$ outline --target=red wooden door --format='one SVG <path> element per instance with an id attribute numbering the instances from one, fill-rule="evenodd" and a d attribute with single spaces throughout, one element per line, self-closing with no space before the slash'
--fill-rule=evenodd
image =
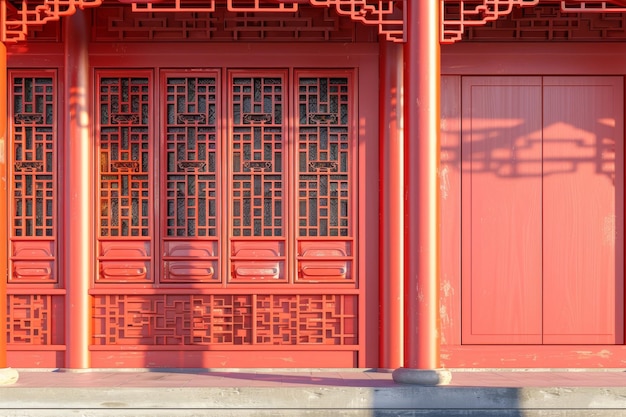
<path id="1" fill-rule="evenodd" d="M 543 311 L 544 343 L 605 343 L 622 343 L 623 333 L 623 166 L 623 86 L 621 77 L 545 77 L 544 82 L 543 164 L 544 284 L 544 296 Z"/>
<path id="2" fill-rule="evenodd" d="M 623 243 L 623 183 L 622 80 L 617 77 L 468 77 L 463 80 L 462 271 L 462 342 L 470 344 L 621 343 L 623 338 Z"/>

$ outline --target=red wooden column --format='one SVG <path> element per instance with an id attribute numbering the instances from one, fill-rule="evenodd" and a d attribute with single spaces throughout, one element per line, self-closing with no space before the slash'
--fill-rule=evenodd
<path id="1" fill-rule="evenodd" d="M 404 368 L 397 369 L 393 375 L 397 382 L 412 383 L 424 385 L 436 385 L 449 383 L 450 373 L 440 369 L 439 346 L 439 279 L 438 275 L 439 257 L 438 175 L 439 161 L 440 97 L 440 50 L 439 43 L 440 1 L 410 1 L 405 4 L 407 16 L 406 30 L 407 40 L 404 49 L 404 86 L 405 156 L 405 220 L 406 224 L 405 249 L 405 349 Z"/>
<path id="2" fill-rule="evenodd" d="M 66 121 L 67 130 L 63 150 L 63 160 L 66 198 L 64 215 L 65 245 L 64 249 L 65 281 L 67 292 L 66 315 L 66 368 L 75 369 L 84 369 L 90 366 L 89 349 L 90 321 L 89 284 L 93 273 L 92 190 L 93 147 L 90 132 L 91 123 L 88 98 L 89 71 L 87 45 L 88 33 L 84 12 L 78 11 L 67 19 L 65 39 L 66 91 L 65 97 L 67 110 Z"/>
<path id="3" fill-rule="evenodd" d="M 0 385 L 7 385 L 15 383 L 18 378 L 18 373 L 14 370 L 6 368 L 7 364 L 7 340 L 6 336 L 7 320 L 7 292 L 8 270 L 8 209 L 7 205 L 8 199 L 7 188 L 8 168 L 7 163 L 8 129 L 7 119 L 8 105 L 7 76 L 7 57 L 5 44 L 0 42 L 0 174 L 0 286 Z"/>
<path id="4" fill-rule="evenodd" d="M 404 302 L 403 298 L 404 260 L 403 242 L 404 234 L 403 208 L 404 204 L 404 166 L 403 162 L 404 154 L 402 101 L 403 75 L 402 68 L 403 64 L 402 45 L 381 40 L 380 45 L 380 71 L 381 77 L 380 100 L 381 115 L 380 132 L 381 205 L 380 239 L 381 237 L 380 282 L 381 326 L 380 333 L 380 356 L 379 367 L 386 369 L 395 369 L 403 365 L 403 322 Z"/>

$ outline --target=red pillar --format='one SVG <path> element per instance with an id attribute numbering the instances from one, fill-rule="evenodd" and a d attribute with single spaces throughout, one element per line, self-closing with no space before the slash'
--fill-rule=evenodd
<path id="1" fill-rule="evenodd" d="M 7 293 L 8 271 L 8 209 L 7 205 L 8 199 L 7 189 L 8 167 L 7 163 L 8 129 L 7 119 L 8 109 L 7 72 L 6 46 L 0 41 L 0 174 L 0 286 L 0 385 L 9 385 L 15 383 L 18 378 L 18 373 L 14 370 L 6 368 L 7 364 L 7 340 L 6 336 L 7 320 Z"/>
<path id="2" fill-rule="evenodd" d="M 403 246 L 404 238 L 403 206 L 404 202 L 404 166 L 403 162 L 404 154 L 402 101 L 403 78 L 402 69 L 402 45 L 382 40 L 380 44 L 380 69 L 381 79 L 380 98 L 381 114 L 380 133 L 381 207 L 380 236 L 381 240 L 380 283 L 381 324 L 380 329 L 380 368 L 394 369 L 403 365 L 403 320 L 404 302 L 403 298 L 404 258 Z"/>
<path id="3" fill-rule="evenodd" d="M 88 41 L 88 34 L 85 16 L 80 9 L 67 19 L 65 39 L 66 97 L 65 97 L 67 110 L 66 123 L 67 129 L 63 150 L 63 159 L 65 184 L 64 225 L 65 235 L 64 258 L 67 295 L 66 310 L 66 369 L 82 369 L 89 368 L 90 306 L 89 292 L 90 281 L 93 275 L 92 188 L 93 149 L 90 128 L 91 124 L 88 97 L 89 86 Z"/>
<path id="4" fill-rule="evenodd" d="M 440 49 L 439 45 L 440 1 L 409 1 L 405 4 L 407 16 L 406 32 L 407 40 L 404 49 L 404 84 L 405 156 L 405 196 L 405 354 L 404 367 L 394 371 L 394 381 L 427 385 L 449 383 L 450 373 L 440 369 L 439 346 L 439 243 L 438 186 L 440 110 Z"/>

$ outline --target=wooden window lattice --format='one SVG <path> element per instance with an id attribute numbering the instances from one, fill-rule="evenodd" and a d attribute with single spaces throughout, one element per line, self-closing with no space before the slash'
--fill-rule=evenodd
<path id="1" fill-rule="evenodd" d="M 167 120 L 166 146 L 167 182 L 166 235 L 173 237 L 200 237 L 217 236 L 217 131 L 216 118 L 217 86 L 215 77 L 202 77 L 180 78 L 171 77 L 167 79 L 166 94 Z"/>
<path id="2" fill-rule="evenodd" d="M 149 189 L 150 158 L 149 145 L 149 80 L 145 78 L 101 78 L 99 96 L 100 174 L 100 237 L 137 237 L 149 235 L 150 194 Z"/>
<path id="3" fill-rule="evenodd" d="M 233 78 L 231 95 L 232 105 L 232 205 L 232 232 L 234 237 L 280 237 L 285 235 L 284 213 L 285 195 L 283 188 L 285 181 L 283 169 L 284 163 L 284 138 L 283 113 L 286 109 L 284 79 L 280 77 L 243 77 L 237 76 Z"/>
<path id="4" fill-rule="evenodd" d="M 17 77 L 12 80 L 13 120 L 13 196 L 14 206 L 12 235 L 16 237 L 53 237 L 55 233 L 54 227 L 55 175 L 55 149 L 56 121 L 55 84 L 53 78 L 45 77 Z"/>
<path id="5" fill-rule="evenodd" d="M 349 82 L 348 78 L 318 78 L 304 77 L 299 79 L 299 139 L 298 146 L 299 157 L 298 161 L 299 171 L 299 205 L 298 228 L 300 237 L 327 236 L 348 236 L 350 232 L 350 161 L 349 154 L 351 150 L 349 129 L 350 95 Z"/>

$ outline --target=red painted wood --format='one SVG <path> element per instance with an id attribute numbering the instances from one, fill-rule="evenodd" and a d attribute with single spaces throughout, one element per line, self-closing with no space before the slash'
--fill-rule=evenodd
<path id="1" fill-rule="evenodd" d="M 472 344 L 541 343 L 541 144 L 541 79 L 537 77 L 468 77 L 463 80 L 463 156 L 463 213 L 462 234 L 463 260 L 462 269 L 463 283 L 462 342 Z"/>
<path id="2" fill-rule="evenodd" d="M 380 67 L 381 75 L 380 101 L 381 107 L 380 160 L 381 184 L 380 215 L 380 256 L 381 260 L 379 281 L 381 313 L 380 344 L 380 357 L 379 364 L 380 368 L 395 369 L 403 365 L 404 348 L 403 325 L 404 306 L 403 293 L 404 257 L 403 249 L 404 243 L 404 218 L 403 214 L 404 194 L 403 176 L 404 172 L 404 142 L 402 133 L 403 119 L 401 94 L 403 81 L 402 66 L 402 46 L 383 41 L 380 45 L 381 51 Z"/>
<path id="3" fill-rule="evenodd" d="M 573 345 L 470 345 L 442 346 L 442 364 L 448 368 L 622 368 L 626 367 L 626 346 L 622 345 L 585 344 Z"/>
<path id="4" fill-rule="evenodd" d="M 495 43 L 462 43 L 442 48 L 442 72 L 444 81 L 442 85 L 442 110 L 449 116 L 443 117 L 442 134 L 442 170 L 449 173 L 451 194 L 461 193 L 460 187 L 454 188 L 461 162 L 456 155 L 461 151 L 459 128 L 455 129 L 456 112 L 455 106 L 461 106 L 461 92 L 453 86 L 466 75 L 481 75 L 492 78 L 496 74 L 554 75 L 566 79 L 563 75 L 597 74 L 612 75 L 621 73 L 626 49 L 619 43 L 552 43 Z M 441 349 L 442 364 L 447 367 L 621 367 L 626 365 L 626 351 L 616 335 L 617 344 L 528 345 L 462 345 L 460 335 L 461 331 L 460 272 L 461 255 L 454 229 L 456 220 L 461 218 L 461 206 L 449 198 L 442 198 L 442 251 L 448 258 L 442 265 L 442 289 L 447 288 L 442 295 L 442 331 L 443 345 Z M 615 192 L 616 232 L 615 246 L 616 272 L 619 265 L 618 260 L 624 257 L 623 232 L 623 191 Z M 616 309 L 615 323 L 623 322 L 622 306 L 618 303 L 623 285 L 617 272 L 615 301 Z M 616 164 L 616 180 L 624 179 L 623 164 Z M 622 88 L 616 88 L 615 93 L 620 96 Z M 622 117 L 618 117 L 615 122 L 620 125 Z M 623 151 L 616 150 L 618 156 L 623 155 Z M 585 105 L 583 110 L 594 112 Z M 615 107 L 619 109 L 623 105 L 616 103 Z M 572 101 L 566 104 L 571 109 Z"/>
<path id="5" fill-rule="evenodd" d="M 79 369 L 89 367 L 90 319 L 91 307 L 88 291 L 93 273 L 93 238 L 91 225 L 94 218 L 92 196 L 93 163 L 92 118 L 88 117 L 90 105 L 89 94 L 90 85 L 87 49 L 87 28 L 86 17 L 83 11 L 79 10 L 68 19 L 66 49 L 66 78 L 67 86 L 65 98 L 68 110 L 63 115 L 67 128 L 64 145 L 64 162 L 67 178 L 67 196 L 71 196 L 63 207 L 66 247 L 64 254 L 67 289 L 66 308 L 66 338 L 67 348 L 65 365 L 69 368 Z"/>
<path id="6" fill-rule="evenodd" d="M 404 77 L 405 179 L 405 219 L 406 223 L 405 246 L 405 351 L 404 364 L 406 368 L 427 369 L 439 368 L 439 229 L 436 220 L 438 216 L 438 179 L 440 112 L 439 80 L 440 72 L 439 29 L 439 4 L 432 2 L 407 2 L 407 42 L 404 48 L 404 71 L 411 76 Z"/>
<path id="7" fill-rule="evenodd" d="M 8 257 L 8 242 L 6 238 L 8 235 L 8 208 L 7 204 L 8 198 L 8 190 L 7 177 L 8 167 L 6 158 L 0 158 L 0 173 L 2 173 L 0 181 L 0 220 L 0 236 L 5 237 L 0 240 L 0 329 L 7 329 L 7 323 L 7 283 L 9 278 L 8 269 L 9 260 Z M 3 155 L 7 155 L 7 148 L 8 144 L 6 138 L 8 134 L 8 101 L 10 100 L 7 87 L 7 57 L 6 48 L 3 43 L 0 47 L 0 136 L 4 139 L 0 145 L 0 151 Z M 7 365 L 7 331 L 0 331 L 0 368 L 5 368 Z"/>
<path id="8" fill-rule="evenodd" d="M 441 112 L 440 179 L 441 257 L 441 305 L 440 310 L 441 332 L 441 345 L 461 345 L 461 331 L 460 327 L 461 307 L 461 200 L 461 104 L 461 76 L 443 75 L 441 82 Z"/>
<path id="9" fill-rule="evenodd" d="M 623 83 L 621 77 L 548 77 L 544 79 L 543 176 L 543 248 L 544 296 L 543 311 L 544 343 L 560 344 L 603 343 L 623 343 L 623 233 L 619 232 L 623 227 L 623 163 Z"/>
<path id="10" fill-rule="evenodd" d="M 622 83 L 619 77 L 465 77 L 463 83 L 463 268 L 463 344 L 527 343 L 540 344 L 623 343 L 623 237 L 623 182 Z"/>

